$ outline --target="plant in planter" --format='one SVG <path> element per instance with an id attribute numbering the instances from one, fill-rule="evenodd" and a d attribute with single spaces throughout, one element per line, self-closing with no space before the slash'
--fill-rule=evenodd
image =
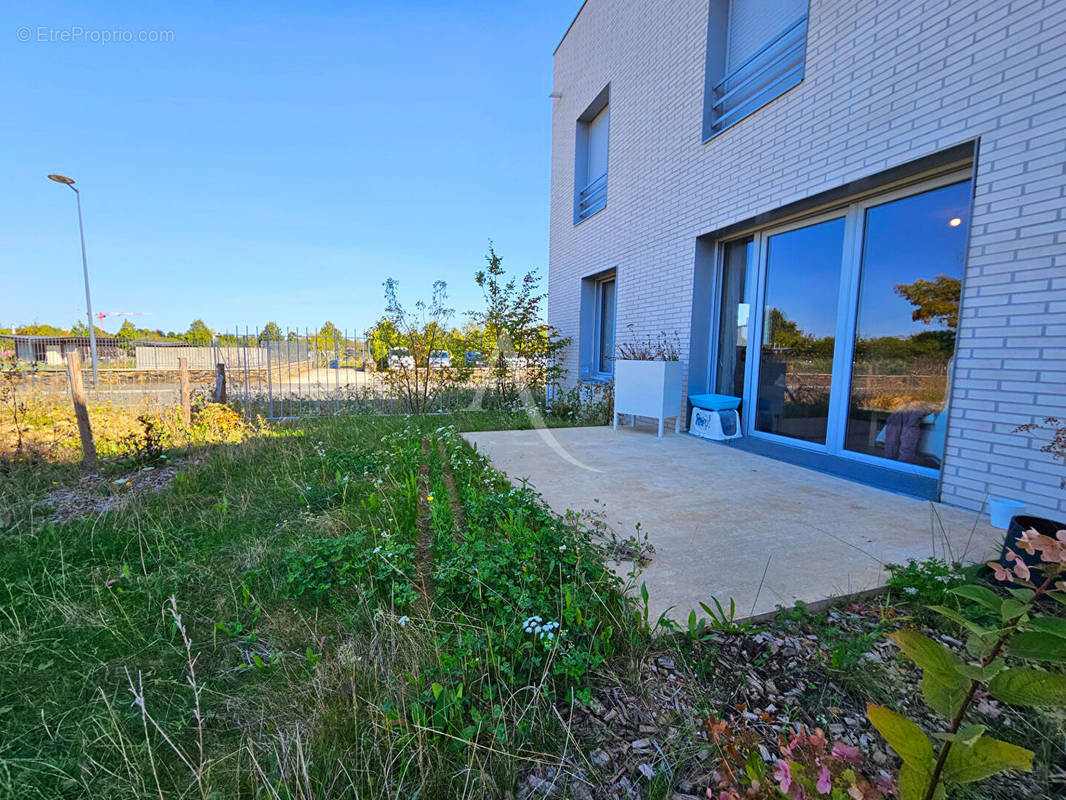
<path id="1" fill-rule="evenodd" d="M 613 425 L 616 430 L 620 415 L 629 415 L 633 424 L 638 416 L 658 419 L 658 437 L 662 437 L 665 418 L 676 417 L 675 431 L 680 432 L 682 391 L 682 366 L 680 360 L 680 341 L 676 332 L 672 336 L 662 331 L 655 337 L 638 338 L 632 333 L 633 325 L 629 324 L 630 338 L 618 346 L 614 367 L 615 395 Z"/>

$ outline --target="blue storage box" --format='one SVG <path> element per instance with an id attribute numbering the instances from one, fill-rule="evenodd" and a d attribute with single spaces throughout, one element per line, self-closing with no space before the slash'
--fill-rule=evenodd
<path id="1" fill-rule="evenodd" d="M 689 400 L 693 406 L 707 410 L 714 411 L 721 411 L 734 410 L 738 408 L 741 402 L 741 398 L 727 395 L 707 393 L 689 396 Z"/>

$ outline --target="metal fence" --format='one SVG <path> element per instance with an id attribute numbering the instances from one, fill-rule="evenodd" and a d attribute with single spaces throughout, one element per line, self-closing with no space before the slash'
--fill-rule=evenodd
<path id="1" fill-rule="evenodd" d="M 7 371 L 17 375 L 23 402 L 63 402 L 70 395 L 65 356 L 78 350 L 88 399 L 134 409 L 160 409 L 180 404 L 179 360 L 184 359 L 193 394 L 207 397 L 214 394 L 218 364 L 224 367 L 227 401 L 249 418 L 281 419 L 324 413 L 402 413 L 405 409 L 395 374 L 381 353 L 375 361 L 363 336 L 341 329 L 325 331 L 291 331 L 273 338 L 247 330 L 180 342 L 139 340 L 97 336 L 97 368 L 94 382 L 88 337 L 55 337 L 0 334 L 0 355 Z M 459 410 L 490 393 L 496 376 L 481 364 L 468 370 L 458 381 L 446 368 L 435 369 L 430 385 L 429 410 Z M 510 377 L 516 381 L 523 379 L 525 368 L 515 364 Z M 465 353 L 453 353 L 457 363 Z"/>

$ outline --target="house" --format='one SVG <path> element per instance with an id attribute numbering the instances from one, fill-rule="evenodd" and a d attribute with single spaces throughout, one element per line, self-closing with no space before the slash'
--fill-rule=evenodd
<path id="1" fill-rule="evenodd" d="M 554 53 L 548 320 L 573 342 L 565 358 L 569 374 L 584 382 L 611 380 L 616 341 L 676 331 L 680 338 L 687 396 L 708 391 L 740 397 L 742 438 L 734 446 L 976 510 L 992 495 L 1025 500 L 1033 511 L 1064 518 L 1063 469 L 1015 426 L 1066 413 L 1066 0 L 980 0 L 587 0 Z"/>

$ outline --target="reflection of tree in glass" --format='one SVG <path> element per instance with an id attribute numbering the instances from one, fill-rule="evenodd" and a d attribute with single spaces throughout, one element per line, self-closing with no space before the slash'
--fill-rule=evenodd
<path id="1" fill-rule="evenodd" d="M 935 330 L 916 333 L 907 337 L 889 336 L 856 339 L 854 357 L 856 361 L 877 361 L 900 360 L 900 369 L 905 372 L 911 369 L 910 362 L 918 360 L 930 360 L 944 365 L 954 353 L 955 333 L 950 330 Z"/>
<path id="2" fill-rule="evenodd" d="M 961 291 L 961 279 L 941 274 L 932 280 L 919 279 L 910 284 L 899 284 L 894 287 L 894 291 L 913 305 L 912 319 L 928 324 L 938 322 L 952 329 L 957 328 Z"/>
<path id="3" fill-rule="evenodd" d="M 800 328 L 797 322 L 791 320 L 778 308 L 772 307 L 767 310 L 765 341 L 768 346 L 775 349 L 788 350 L 795 356 L 832 356 L 835 338 L 831 336 L 818 338 Z"/>

